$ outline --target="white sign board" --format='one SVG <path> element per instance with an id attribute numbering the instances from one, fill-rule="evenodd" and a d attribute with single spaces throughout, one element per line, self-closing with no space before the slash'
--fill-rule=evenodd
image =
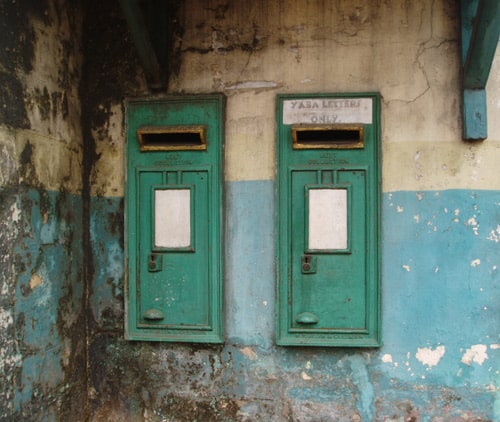
<path id="1" fill-rule="evenodd" d="M 297 99 L 284 101 L 283 112 L 283 123 L 288 124 L 372 124 L 373 117 L 372 102 L 372 98 L 317 98 L 313 99 Z"/>

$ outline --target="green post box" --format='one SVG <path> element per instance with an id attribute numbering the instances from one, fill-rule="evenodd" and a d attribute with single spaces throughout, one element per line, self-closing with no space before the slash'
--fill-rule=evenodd
<path id="1" fill-rule="evenodd" d="M 278 163 L 278 308 L 277 341 L 279 345 L 290 345 L 376 347 L 380 345 L 380 269 L 379 264 L 380 232 L 380 100 L 377 94 L 278 95 L 277 159 Z"/>
<path id="2" fill-rule="evenodd" d="M 144 340 L 219 343 L 223 341 L 222 287 L 223 283 L 223 197 L 224 97 L 220 95 L 199 95 L 195 96 L 175 96 L 158 99 L 134 99 L 127 102 L 126 113 L 127 137 L 126 236 L 127 276 L 126 317 L 126 338 L 133 340 Z"/>

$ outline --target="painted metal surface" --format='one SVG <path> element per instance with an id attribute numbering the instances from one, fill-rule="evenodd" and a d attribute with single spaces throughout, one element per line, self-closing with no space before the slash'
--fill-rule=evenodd
<path id="1" fill-rule="evenodd" d="M 380 346 L 379 245 L 379 198 L 380 194 L 379 131 L 379 97 L 375 94 L 309 95 L 278 95 L 278 129 L 277 133 L 278 157 L 278 199 L 277 216 L 279 229 L 277 234 L 278 250 L 278 345 L 361 346 Z M 305 121 L 313 123 L 314 128 L 302 141 L 302 147 L 298 150 L 292 136 L 296 123 L 300 129 Z M 353 123 L 363 126 L 363 131 L 352 132 L 357 136 L 345 138 L 344 124 L 348 124 L 350 129 Z M 334 206 L 327 200 L 331 195 L 343 192 L 343 200 Z M 320 119 L 325 120 L 324 133 L 317 129 Z M 318 194 L 329 193 L 327 198 Z"/>
<path id="2" fill-rule="evenodd" d="M 213 343 L 222 342 L 222 291 L 223 269 L 222 242 L 223 194 L 222 185 L 224 132 L 224 98 L 220 95 L 201 95 L 197 96 L 180 96 L 151 100 L 130 100 L 127 105 L 127 229 L 127 274 L 128 278 L 127 297 L 128 308 L 126 334 L 129 339 L 202 342 Z M 202 149 L 193 148 L 191 136 L 186 137 L 182 126 L 191 127 L 203 127 L 204 140 Z M 147 128 L 156 127 L 155 149 L 146 149 L 138 137 Z M 162 127 L 179 129 L 178 139 L 174 140 L 176 132 L 169 128 L 162 137 Z"/>

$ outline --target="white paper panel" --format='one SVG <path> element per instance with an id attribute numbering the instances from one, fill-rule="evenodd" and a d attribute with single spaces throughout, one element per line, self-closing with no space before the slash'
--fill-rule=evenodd
<path id="1" fill-rule="evenodd" d="M 348 245 L 347 214 L 347 189 L 309 189 L 309 229 L 308 248 L 318 250 L 347 249 Z"/>
<path id="2" fill-rule="evenodd" d="M 189 189 L 172 189 L 168 190 L 155 190 L 155 247 L 177 248 L 189 247 L 191 243 L 191 205 L 190 203 L 191 197 Z"/>

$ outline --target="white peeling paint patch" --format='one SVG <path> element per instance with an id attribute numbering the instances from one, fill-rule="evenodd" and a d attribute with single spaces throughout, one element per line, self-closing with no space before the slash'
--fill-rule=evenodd
<path id="1" fill-rule="evenodd" d="M 475 214 L 474 216 L 470 218 L 467 222 L 468 225 L 472 227 L 473 231 L 475 236 L 479 235 L 478 234 L 479 225 L 476 219 L 476 218 Z"/>
<path id="2" fill-rule="evenodd" d="M 11 206 L 12 220 L 13 222 L 17 222 L 20 220 L 21 214 L 21 210 L 18 206 L 17 202 L 16 202 Z"/>
<path id="3" fill-rule="evenodd" d="M 265 300 L 262 302 L 264 306 L 267 306 L 268 305 L 268 301 Z"/>
<path id="4" fill-rule="evenodd" d="M 383 361 L 381 362 L 387 363 L 391 363 L 393 362 L 393 358 L 391 354 L 384 354 L 381 359 Z"/>
<path id="5" fill-rule="evenodd" d="M 256 360 L 258 357 L 257 353 L 250 347 L 246 347 L 242 349 L 240 349 L 241 353 L 251 360 Z"/>
<path id="6" fill-rule="evenodd" d="M 18 365 L 22 361 L 22 356 L 18 353 L 13 353 L 17 348 L 12 338 L 8 337 L 2 337 L 2 346 L 8 346 L 6 347 L 0 347 L 0 373 L 4 374 L 5 373 L 12 372 L 11 368 Z M 0 308 L 0 333 L 7 333 L 8 328 L 13 325 L 14 321 L 11 312 Z"/>
<path id="7" fill-rule="evenodd" d="M 420 221 L 420 217 L 418 214 L 413 217 L 416 223 L 418 224 Z"/>
<path id="8" fill-rule="evenodd" d="M 430 368 L 434 366 L 437 366 L 442 357 L 445 355 L 446 350 L 445 346 L 439 346 L 435 349 L 429 348 L 418 348 L 415 356 L 417 360 L 419 360 L 423 365 L 427 365 Z"/>
<path id="9" fill-rule="evenodd" d="M 481 365 L 488 359 L 487 346 L 483 344 L 477 344 L 479 345 L 474 345 L 469 349 L 466 352 L 463 356 L 461 361 L 465 364 L 470 366 L 473 362 L 477 363 Z"/>
<path id="10" fill-rule="evenodd" d="M 486 239 L 493 241 L 497 243 L 500 242 L 500 225 L 498 225 L 496 229 L 492 230 L 491 231 L 489 237 Z"/>
<path id="11" fill-rule="evenodd" d="M 305 371 L 302 371 L 301 375 L 302 379 L 307 381 L 312 380 L 312 377 L 308 375 Z"/>
<path id="12" fill-rule="evenodd" d="M 311 369 L 312 367 L 312 363 L 309 361 L 307 361 L 306 364 L 306 369 Z"/>
<path id="13" fill-rule="evenodd" d="M 471 260 L 471 265 L 472 267 L 476 267 L 480 265 L 481 264 L 481 260 L 480 259 L 476 259 L 472 261 Z"/>
<path id="14" fill-rule="evenodd" d="M 404 208 L 398 205 L 397 208 L 397 212 L 400 213 L 404 212 Z"/>
<path id="15" fill-rule="evenodd" d="M 411 270 L 411 266 L 409 265 L 402 265 L 402 269 L 403 268 L 408 272 L 412 271 Z"/>
<path id="16" fill-rule="evenodd" d="M 5 330 L 13 323 L 13 319 L 11 313 L 8 311 L 0 308 L 0 327 Z"/>
<path id="17" fill-rule="evenodd" d="M 490 347 L 493 351 L 494 350 L 500 349 L 500 344 L 491 344 Z"/>

